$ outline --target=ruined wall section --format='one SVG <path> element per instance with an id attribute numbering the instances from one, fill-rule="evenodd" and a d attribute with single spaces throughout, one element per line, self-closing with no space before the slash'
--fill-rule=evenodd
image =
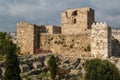
<path id="1" fill-rule="evenodd" d="M 120 29 L 112 29 L 112 36 L 116 39 L 120 41 Z"/>
<path id="2" fill-rule="evenodd" d="M 96 57 L 101 57 L 106 58 L 110 56 L 111 54 L 111 49 L 112 51 L 111 46 L 111 28 L 105 23 L 96 23 L 95 25 L 95 22 L 92 26 L 91 39 L 91 54 L 95 56 Z"/>
<path id="3" fill-rule="evenodd" d="M 112 56 L 120 57 L 120 29 L 112 29 L 112 48 L 113 46 L 112 51 Z"/>
<path id="4" fill-rule="evenodd" d="M 88 7 L 84 8 L 72 9 L 67 10 L 63 12 L 62 12 L 61 16 L 61 20 L 62 34 L 69 34 L 74 33 L 78 34 L 83 32 L 87 29 L 90 29 L 93 22 L 95 22 L 94 17 L 94 10 Z"/>
<path id="5" fill-rule="evenodd" d="M 39 29 L 40 33 L 47 33 L 46 28 L 44 25 L 39 25 Z"/>
<path id="6" fill-rule="evenodd" d="M 40 48 L 40 45 L 39 45 L 40 44 L 40 32 L 42 33 L 43 31 L 45 31 L 44 26 L 41 25 L 41 26 L 38 26 L 34 24 L 34 30 L 33 33 L 34 33 L 33 43 L 34 43 L 33 55 L 35 52 L 35 50 Z M 43 29 L 40 28 L 43 27 Z M 42 32 L 41 32 L 42 31 Z"/>
<path id="7" fill-rule="evenodd" d="M 48 34 L 61 34 L 61 27 L 59 26 L 52 25 L 48 25 L 47 27 L 46 25 L 46 30 Z"/>
<path id="8" fill-rule="evenodd" d="M 52 53 L 71 56 L 76 56 L 80 55 L 84 56 L 87 55 L 85 56 L 90 56 L 90 33 L 88 34 L 75 34 L 77 35 L 73 34 L 64 35 L 62 34 L 63 35 L 59 34 L 40 34 L 40 39 L 41 43 L 40 44 L 40 48 L 46 50 L 51 50 L 52 52 Z"/>

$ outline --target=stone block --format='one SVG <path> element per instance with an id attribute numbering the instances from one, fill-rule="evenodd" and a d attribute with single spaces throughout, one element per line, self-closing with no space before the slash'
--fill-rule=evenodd
<path id="1" fill-rule="evenodd" d="M 37 69 L 42 67 L 43 66 L 42 63 L 38 62 L 33 62 L 33 65 L 34 69 Z"/>
<path id="2" fill-rule="evenodd" d="M 79 69 L 71 69 L 70 74 L 75 75 L 80 75 L 81 74 L 81 70 Z"/>
<path id="3" fill-rule="evenodd" d="M 38 56 L 36 59 L 36 61 L 43 62 L 45 58 L 44 56 Z"/>
<path id="4" fill-rule="evenodd" d="M 30 71 L 30 67 L 26 64 L 21 64 L 23 65 L 20 65 L 21 72 L 24 72 L 22 73 Z"/>

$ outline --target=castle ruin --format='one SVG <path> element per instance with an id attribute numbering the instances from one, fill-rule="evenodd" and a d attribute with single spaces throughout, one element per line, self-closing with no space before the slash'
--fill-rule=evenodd
<path id="1" fill-rule="evenodd" d="M 50 25 L 48 26 L 40 25 L 30 24 L 26 22 L 21 22 L 17 23 L 17 44 L 21 49 L 21 53 L 24 54 L 28 53 L 31 54 L 35 54 L 35 50 L 38 49 L 51 50 L 53 54 L 58 54 L 70 56 L 86 56 L 101 57 L 106 58 L 110 56 L 111 56 L 112 49 L 111 44 L 111 27 L 110 27 L 105 23 L 99 23 L 95 22 L 94 14 L 94 10 L 89 7 L 84 7 L 86 8 L 70 9 L 63 12 L 62 11 L 61 18 L 61 27 L 59 26 Z"/>

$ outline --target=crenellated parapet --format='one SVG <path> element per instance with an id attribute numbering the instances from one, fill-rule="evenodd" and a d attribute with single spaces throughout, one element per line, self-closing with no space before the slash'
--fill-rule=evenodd
<path id="1" fill-rule="evenodd" d="M 29 27 L 27 26 L 32 27 L 35 25 L 33 24 L 31 24 L 27 22 L 19 22 L 18 21 L 17 26 L 22 28 L 25 27 Z"/>
<path id="2" fill-rule="evenodd" d="M 94 28 L 99 29 L 103 29 L 108 27 L 108 25 L 104 22 L 97 23 L 99 22 L 95 23 L 92 24 L 92 29 L 96 29 Z"/>

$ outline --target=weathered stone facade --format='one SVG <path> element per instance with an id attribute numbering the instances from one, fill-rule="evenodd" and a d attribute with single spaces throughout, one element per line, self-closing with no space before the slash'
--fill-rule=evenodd
<path id="1" fill-rule="evenodd" d="M 120 41 L 120 29 L 112 29 L 112 36 L 119 41 Z"/>
<path id="2" fill-rule="evenodd" d="M 61 34 L 61 27 L 59 26 L 50 25 L 46 26 L 46 29 L 47 33 L 52 34 Z"/>
<path id="3" fill-rule="evenodd" d="M 120 29 L 112 29 L 112 55 L 118 57 L 120 57 Z"/>
<path id="4" fill-rule="evenodd" d="M 96 23 L 95 25 L 95 22 L 92 26 L 91 39 L 91 54 L 92 54 L 96 57 L 104 57 L 105 58 L 110 56 L 111 54 L 111 49 L 112 51 L 111 46 L 111 28 L 105 23 Z"/>
<path id="5" fill-rule="evenodd" d="M 47 26 L 41 25 L 39 26 L 27 23 L 21 22 L 17 24 L 17 44 L 21 49 L 21 53 L 29 53 L 34 54 L 36 49 L 52 50 L 52 53 L 56 53 L 65 55 L 82 56 L 80 55 L 88 56 L 103 57 L 105 58 L 110 56 L 113 51 L 110 50 L 112 50 L 111 43 L 111 29 L 107 24 L 103 23 L 95 23 L 94 16 L 94 10 L 88 7 L 84 8 L 74 9 L 71 9 L 67 10 L 61 13 L 61 27 L 55 26 Z M 93 24 L 94 23 L 96 24 Z"/>
<path id="6" fill-rule="evenodd" d="M 39 26 L 34 24 L 30 24 L 26 22 L 21 22 L 17 23 L 17 42 L 18 48 L 19 46 L 21 50 L 20 50 L 22 54 L 24 53 L 28 53 L 32 54 L 36 52 L 34 51 L 40 47 L 39 45 L 40 43 L 40 33 L 44 33 L 53 34 L 57 33 L 55 34 L 61 33 L 61 28 L 57 26 L 58 27 L 54 26 L 48 26 L 48 27 L 41 25 Z"/>
<path id="7" fill-rule="evenodd" d="M 91 29 L 91 25 L 92 25 L 94 21 L 95 23 L 94 16 L 94 10 L 88 7 L 84 8 L 72 9 L 67 10 L 63 12 L 62 11 L 61 18 L 61 22 L 62 30 L 62 34 L 74 34 L 74 33 L 78 34 L 82 32 L 83 31 L 88 30 L 86 29 Z"/>
<path id="8" fill-rule="evenodd" d="M 73 34 L 67 34 L 69 35 L 60 34 L 40 34 L 40 39 L 41 43 L 40 44 L 40 48 L 46 50 L 50 50 L 54 53 L 57 54 L 61 53 L 61 55 L 77 56 L 80 55 L 78 56 L 83 56 L 81 55 L 85 56 L 85 55 L 89 56 L 90 54 L 90 50 L 87 50 L 87 47 L 90 47 L 90 31 L 89 33 L 81 34 L 75 34 L 77 35 Z"/>
<path id="9" fill-rule="evenodd" d="M 37 29 L 34 29 L 38 27 L 36 26 L 35 25 L 26 23 L 27 22 L 23 23 L 19 22 L 18 24 L 17 22 L 17 45 L 20 47 L 21 51 L 20 49 L 21 53 L 34 53 L 34 47 L 35 47 L 34 43 L 35 41 L 36 43 L 35 38 L 37 35 L 35 35 L 35 30 Z"/>

